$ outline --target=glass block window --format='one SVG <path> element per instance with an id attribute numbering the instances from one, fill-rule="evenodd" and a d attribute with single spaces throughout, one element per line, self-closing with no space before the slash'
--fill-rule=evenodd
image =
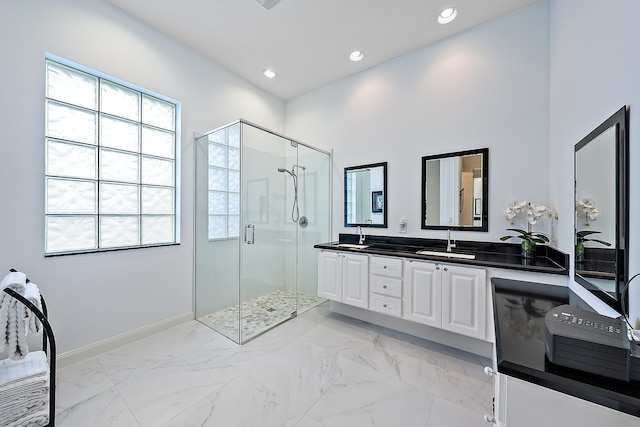
<path id="1" fill-rule="evenodd" d="M 45 253 L 51 254 L 89 252 L 177 243 L 177 141 L 178 103 L 88 70 L 48 58 L 46 62 L 45 185 Z"/>
<path id="2" fill-rule="evenodd" d="M 210 240 L 233 238 L 239 237 L 240 209 L 240 125 L 236 124 L 209 134 L 208 139 L 208 236 Z"/>

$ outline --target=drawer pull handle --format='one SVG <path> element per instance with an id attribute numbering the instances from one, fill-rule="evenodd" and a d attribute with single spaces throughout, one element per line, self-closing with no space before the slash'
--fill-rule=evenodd
<path id="1" fill-rule="evenodd" d="M 387 286 L 385 285 L 383 285 L 383 289 L 387 289 Z"/>
<path id="2" fill-rule="evenodd" d="M 387 268 L 386 264 L 385 266 L 383 266 L 384 269 L 388 269 Z"/>
<path id="3" fill-rule="evenodd" d="M 383 304 L 383 308 L 387 308 L 387 304 Z"/>

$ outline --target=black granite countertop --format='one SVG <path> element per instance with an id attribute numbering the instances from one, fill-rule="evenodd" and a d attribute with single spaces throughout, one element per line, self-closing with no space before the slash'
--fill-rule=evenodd
<path id="1" fill-rule="evenodd" d="M 547 311 L 559 305 L 566 304 L 581 305 L 579 299 L 566 287 L 527 282 L 498 278 L 492 278 L 494 313 L 496 336 L 496 347 L 498 372 L 555 390 L 629 414 L 640 417 L 640 382 L 625 382 L 578 371 L 552 364 L 546 357 L 544 338 L 545 331 L 544 318 Z"/>
<path id="2" fill-rule="evenodd" d="M 387 236 L 367 236 L 366 243 L 367 247 L 362 249 L 339 247 L 343 243 L 356 244 L 359 236 L 351 234 L 339 234 L 339 241 L 319 244 L 315 244 L 314 248 L 344 251 L 377 255 L 392 256 L 442 262 L 511 269 L 552 274 L 569 275 L 569 255 L 554 248 L 540 245 L 537 249 L 535 259 L 525 261 L 520 255 L 520 244 L 515 244 L 492 242 L 456 241 L 456 247 L 454 253 L 475 255 L 475 259 L 450 258 L 436 255 L 421 255 L 416 252 L 425 250 L 445 252 L 447 241 L 435 239 L 406 238 Z"/>

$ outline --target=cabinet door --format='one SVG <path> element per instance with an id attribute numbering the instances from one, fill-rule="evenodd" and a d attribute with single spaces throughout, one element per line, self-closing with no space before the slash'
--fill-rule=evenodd
<path id="1" fill-rule="evenodd" d="M 368 256 L 355 254 L 342 254 L 342 301 L 343 303 L 363 308 L 368 308 Z"/>
<path id="2" fill-rule="evenodd" d="M 342 257 L 339 252 L 327 251 L 321 251 L 318 255 L 318 296 L 337 301 L 342 301 Z"/>
<path id="3" fill-rule="evenodd" d="M 443 267 L 442 284 L 442 328 L 460 334 L 484 340 L 486 336 L 486 300 L 487 296 L 486 283 L 486 271 L 481 269 L 447 265 Z"/>
<path id="4" fill-rule="evenodd" d="M 403 318 L 430 326 L 441 327 L 441 280 L 442 274 L 441 267 L 434 263 L 430 263 L 409 261 L 405 263 L 406 267 L 403 300 Z"/>

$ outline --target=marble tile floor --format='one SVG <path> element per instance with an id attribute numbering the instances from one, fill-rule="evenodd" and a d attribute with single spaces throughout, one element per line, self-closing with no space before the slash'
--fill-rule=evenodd
<path id="1" fill-rule="evenodd" d="M 297 310 L 299 315 L 327 300 L 314 295 L 285 289 L 279 289 L 245 302 L 241 306 L 237 305 L 209 314 L 199 317 L 197 320 L 238 343 L 245 343 L 250 340 L 273 327 L 289 319 L 292 312 Z M 242 335 L 240 338 L 239 311 L 240 306 L 242 318 Z"/>
<path id="2" fill-rule="evenodd" d="M 60 427 L 121 426 L 311 427 L 330 426 L 341 427 L 378 426 L 465 427 L 486 426 L 482 416 L 490 410 L 494 381 L 483 373 L 483 366 L 491 362 L 483 358 L 332 313 L 325 303 L 240 346 L 196 321 L 188 322 L 163 332 L 58 370 L 56 425 Z"/>

